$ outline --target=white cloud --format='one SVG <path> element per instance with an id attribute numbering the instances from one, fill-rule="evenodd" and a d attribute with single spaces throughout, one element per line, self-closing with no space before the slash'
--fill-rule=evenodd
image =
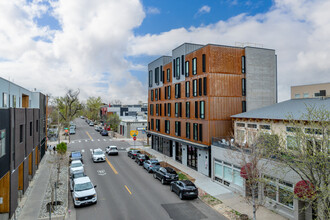
<path id="1" fill-rule="evenodd" d="M 61 0 L 57 2 L 51 2 L 53 9 L 54 16 L 59 20 L 62 30 L 54 31 L 44 27 L 38 27 L 34 19 L 48 11 L 48 7 L 35 1 L 27 4 L 25 0 L 0 1 L 0 60 L 5 60 L 0 63 L 0 76 L 13 79 L 18 84 L 30 89 L 35 88 L 53 95 L 63 95 L 66 89 L 72 88 L 81 90 L 81 98 L 101 95 L 104 100 L 120 99 L 124 102 L 134 102 L 132 94 L 140 95 L 142 99 L 146 100 L 145 87 L 129 72 L 130 64 L 124 59 L 127 49 L 127 42 L 134 37 L 133 30 L 141 24 L 145 16 L 141 3 L 137 0 L 123 0 L 119 1 L 99 0 L 90 1 L 86 0 L 73 1 Z M 50 42 L 32 40 L 36 37 L 50 38 Z M 96 85 L 105 82 L 110 86 L 107 88 L 100 88 Z"/>
<path id="2" fill-rule="evenodd" d="M 147 14 L 160 14 L 160 10 L 158 8 L 154 7 L 148 7 L 147 10 Z"/>
<path id="3" fill-rule="evenodd" d="M 330 1 L 318 0 L 276 0 L 274 5 L 271 10 L 266 13 L 253 16 L 249 16 L 245 14 L 241 14 L 226 21 L 222 21 L 206 26 L 175 29 L 159 34 L 141 36 L 131 39 L 132 43 L 129 52 L 132 55 L 146 54 L 149 55 L 158 55 L 170 53 L 173 48 L 185 42 L 199 43 L 202 44 L 212 43 L 226 45 L 235 45 L 236 42 L 249 42 L 261 44 L 266 48 L 275 49 L 278 56 L 278 83 L 279 101 L 289 99 L 290 95 L 290 86 L 302 84 L 330 82 L 330 46 L 329 42 L 330 36 Z"/>
<path id="4" fill-rule="evenodd" d="M 211 8 L 209 6 L 205 5 L 201 7 L 195 15 L 196 16 L 203 14 L 209 13 L 211 10 Z"/>

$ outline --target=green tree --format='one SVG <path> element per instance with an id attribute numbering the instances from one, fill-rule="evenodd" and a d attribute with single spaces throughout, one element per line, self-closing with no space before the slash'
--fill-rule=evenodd
<path id="1" fill-rule="evenodd" d="M 71 90 L 68 90 L 65 96 L 61 97 L 57 97 L 55 100 L 55 104 L 56 104 L 59 115 L 59 120 L 64 126 L 68 126 L 69 122 L 76 118 L 79 114 L 82 107 L 81 103 L 79 101 L 78 97 L 80 92 L 79 90 L 75 91 Z"/>
<path id="2" fill-rule="evenodd" d="M 280 147 L 273 147 L 279 145 L 269 144 L 265 144 L 268 154 L 270 154 L 280 162 L 284 167 L 288 167 L 301 177 L 301 179 L 306 182 L 309 187 L 301 190 L 306 190 L 299 195 L 300 196 L 295 195 L 299 200 L 303 201 L 310 206 L 316 211 L 315 217 L 321 220 L 330 219 L 330 113 L 329 109 L 323 106 L 319 108 L 312 106 L 306 106 L 306 110 L 298 121 L 291 115 L 289 116 L 287 126 L 291 128 L 291 132 L 290 139 L 287 139 L 285 131 L 280 136 Z M 271 143 L 272 139 L 266 142 Z"/>
<path id="3" fill-rule="evenodd" d="M 121 121 L 118 115 L 116 114 L 112 114 L 108 116 L 106 122 L 107 124 L 111 124 L 110 125 L 111 130 L 117 132 L 118 127 Z"/>
<path id="4" fill-rule="evenodd" d="M 61 144 L 57 144 L 56 149 L 58 154 L 63 155 L 65 155 L 67 150 L 67 144 L 63 142 L 59 143 Z"/>
<path id="5" fill-rule="evenodd" d="M 95 120 L 99 119 L 100 115 L 100 109 L 103 104 L 101 98 L 101 97 L 90 97 L 87 99 L 86 108 L 86 116 L 90 119 L 95 121 Z"/>

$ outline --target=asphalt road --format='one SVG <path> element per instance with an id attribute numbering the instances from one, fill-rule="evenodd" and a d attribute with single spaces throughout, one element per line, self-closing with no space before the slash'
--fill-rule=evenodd
<path id="1" fill-rule="evenodd" d="M 76 150 L 84 150 L 83 156 L 85 167 L 85 172 L 97 187 L 98 204 L 76 208 L 76 218 L 79 220 L 107 220 L 111 219 L 116 220 L 129 220 L 133 219 L 162 220 L 175 219 L 173 220 L 227 219 L 215 211 L 198 199 L 192 200 L 180 200 L 178 196 L 170 191 L 169 185 L 163 185 L 149 174 L 140 166 L 127 156 L 126 150 L 129 146 L 127 142 L 113 140 L 108 137 L 103 137 L 91 127 L 82 119 L 77 119 L 76 122 L 77 127 L 76 134 L 71 136 L 71 142 L 68 148 L 69 151 Z M 118 156 L 107 156 L 107 162 L 95 163 L 92 162 L 90 149 L 99 148 L 104 149 L 110 145 L 116 145 L 120 151 Z M 70 195 L 69 198 L 70 204 L 69 209 L 73 209 L 72 198 Z"/>

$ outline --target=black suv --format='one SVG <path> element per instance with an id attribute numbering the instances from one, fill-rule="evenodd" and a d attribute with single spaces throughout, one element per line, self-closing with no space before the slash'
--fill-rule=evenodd
<path id="1" fill-rule="evenodd" d="M 130 150 L 127 152 L 127 156 L 133 159 L 135 159 L 137 155 L 141 153 L 139 150 Z"/>
<path id="2" fill-rule="evenodd" d="M 144 164 L 142 163 L 146 160 L 149 160 L 150 159 L 148 155 L 144 154 L 138 154 L 135 159 L 135 162 L 139 164 L 137 165 L 141 165 L 140 166 Z"/>
<path id="3" fill-rule="evenodd" d="M 158 170 L 157 169 L 153 175 L 153 176 L 155 179 L 159 179 L 163 185 L 164 184 L 169 183 L 173 181 L 177 181 L 178 180 L 178 176 L 175 170 L 170 167 L 160 167 Z"/>

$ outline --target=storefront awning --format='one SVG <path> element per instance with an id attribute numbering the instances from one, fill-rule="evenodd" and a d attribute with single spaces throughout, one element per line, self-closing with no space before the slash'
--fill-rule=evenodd
<path id="1" fill-rule="evenodd" d="M 193 142 L 178 138 L 162 134 L 159 134 L 159 133 L 147 130 L 146 129 L 146 133 L 149 134 L 165 138 L 169 139 L 173 141 L 179 142 L 186 145 L 190 145 L 198 148 L 201 149 L 207 150 L 211 148 L 211 147 L 206 145 Z"/>

